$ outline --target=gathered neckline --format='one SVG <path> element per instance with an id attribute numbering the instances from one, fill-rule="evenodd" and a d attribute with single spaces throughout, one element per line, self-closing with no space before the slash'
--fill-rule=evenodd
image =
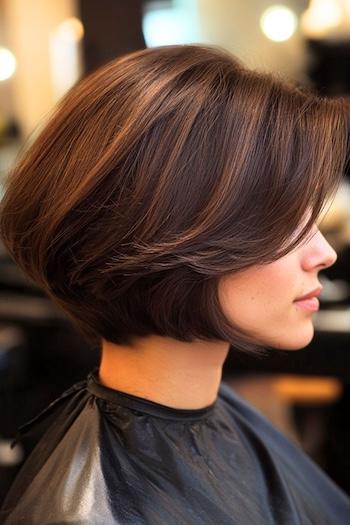
<path id="1" fill-rule="evenodd" d="M 218 401 L 219 395 L 213 403 L 202 408 L 196 409 L 185 409 L 172 407 L 138 396 L 108 387 L 102 384 L 99 379 L 99 369 L 95 367 L 89 374 L 87 378 L 87 390 L 96 397 L 130 409 L 136 411 L 157 417 L 168 419 L 186 420 L 193 419 L 199 419 L 206 418 L 213 413 Z"/>

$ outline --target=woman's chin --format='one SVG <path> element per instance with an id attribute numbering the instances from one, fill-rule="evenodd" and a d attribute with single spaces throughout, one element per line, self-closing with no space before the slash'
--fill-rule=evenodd
<path id="1" fill-rule="evenodd" d="M 274 340 L 267 342 L 270 348 L 274 349 L 287 350 L 300 350 L 304 348 L 309 345 L 312 340 L 314 336 L 314 328 L 312 322 L 309 321 L 306 325 L 302 327 L 298 330 L 291 331 L 289 334 L 287 329 L 284 334 L 278 340 Z"/>

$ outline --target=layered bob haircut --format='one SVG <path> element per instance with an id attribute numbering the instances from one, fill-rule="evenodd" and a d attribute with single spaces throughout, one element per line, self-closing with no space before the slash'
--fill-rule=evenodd
<path id="1" fill-rule="evenodd" d="M 344 101 L 321 98 L 271 74 L 248 70 L 233 56 L 219 47 L 198 44 L 165 46 L 129 53 L 108 63 L 80 81 L 63 98 L 38 136 L 22 154 L 7 180 L 1 206 L 0 232 L 5 245 L 18 266 L 63 309 L 89 341 L 132 345 L 135 337 L 156 334 L 190 342 L 196 339 L 227 341 L 246 352 L 259 349 L 250 335 L 228 321 L 221 309 L 218 297 L 218 281 L 222 276 L 276 260 L 297 247 L 306 237 L 337 189 L 347 161 L 348 127 Z"/>

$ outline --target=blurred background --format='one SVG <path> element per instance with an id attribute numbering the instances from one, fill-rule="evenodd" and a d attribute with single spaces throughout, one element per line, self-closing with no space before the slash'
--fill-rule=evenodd
<path id="1" fill-rule="evenodd" d="M 131 0 L 61 0 L 55 3 L 44 0 L 0 0 L 0 199 L 4 181 L 23 146 L 33 140 L 50 115 L 57 101 L 82 77 L 104 63 L 126 52 L 159 45 L 202 42 L 220 45 L 241 58 L 251 68 L 274 72 L 301 85 L 306 85 L 325 96 L 350 98 L 350 0 L 290 0 L 279 4 L 266 0 L 161 0 L 153 1 Z M 315 336 L 309 347 L 297 352 L 275 351 L 265 358 L 251 358 L 232 349 L 225 364 L 224 380 L 264 413 L 308 454 L 350 495 L 350 233 L 350 196 L 349 173 L 346 173 L 342 184 L 320 229 L 338 252 L 338 262 L 319 276 L 323 286 L 320 311 L 315 315 Z M 99 348 L 90 347 L 77 333 L 72 325 L 44 294 L 27 281 L 0 244 L 0 502 L 26 455 L 26 448 L 12 450 L 9 445 L 19 425 L 31 418 L 74 382 L 83 379 L 99 361 Z"/>

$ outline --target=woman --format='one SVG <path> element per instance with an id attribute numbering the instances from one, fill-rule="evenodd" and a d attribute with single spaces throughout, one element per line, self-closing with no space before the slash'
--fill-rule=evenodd
<path id="1" fill-rule="evenodd" d="M 221 381 L 222 369 L 229 348 L 264 354 L 265 348 L 296 350 L 306 346 L 313 337 L 312 313 L 318 308 L 319 271 L 335 263 L 336 254 L 317 227 L 328 200 L 334 195 L 344 170 L 347 147 L 347 113 L 342 102 L 323 99 L 265 73 L 249 71 L 232 56 L 219 48 L 200 45 L 181 45 L 141 50 L 114 60 L 78 83 L 63 99 L 48 124 L 20 160 L 10 176 L 2 203 L 1 232 L 3 240 L 17 264 L 67 313 L 90 342 L 101 343 L 101 364 L 84 380 L 75 385 L 32 421 L 21 427 L 18 439 L 36 436 L 37 443 L 12 486 L 3 507 L 4 524 L 149 524 L 156 525 L 243 524 L 344 524 L 350 522 L 350 500 L 307 456 Z"/>

